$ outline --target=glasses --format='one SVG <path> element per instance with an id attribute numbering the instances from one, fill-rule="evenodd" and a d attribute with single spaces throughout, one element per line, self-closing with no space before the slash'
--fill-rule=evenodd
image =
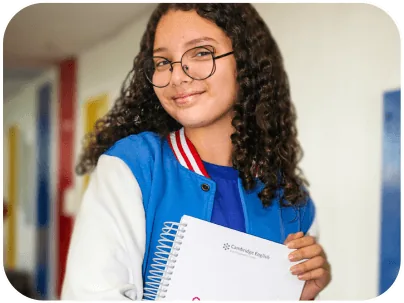
<path id="1" fill-rule="evenodd" d="M 144 65 L 144 72 L 147 79 L 152 85 L 161 88 L 166 87 L 170 82 L 174 66 L 174 64 L 179 63 L 181 64 L 182 69 L 187 76 L 195 80 L 203 80 L 208 78 L 213 75 L 216 69 L 216 60 L 227 56 L 233 54 L 233 51 L 218 56 L 214 56 L 214 48 L 211 46 L 199 46 L 186 51 L 182 56 L 180 61 L 171 61 L 164 57 L 158 56 L 154 56 L 151 58 L 145 60 Z"/>

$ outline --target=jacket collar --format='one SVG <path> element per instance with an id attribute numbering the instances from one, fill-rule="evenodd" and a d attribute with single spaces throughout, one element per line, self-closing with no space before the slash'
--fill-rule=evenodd
<path id="1" fill-rule="evenodd" d="M 210 178 L 196 149 L 190 140 L 186 137 L 185 132 L 183 127 L 181 129 L 170 133 L 167 138 L 169 144 L 175 156 L 182 166 L 198 174 Z"/>
<path id="2" fill-rule="evenodd" d="M 172 132 L 167 136 L 167 140 L 170 147 L 179 163 L 186 168 L 200 175 L 205 177 L 210 178 L 197 151 L 195 147 L 190 140 L 186 137 L 185 133 L 184 128 Z M 257 178 L 257 186 L 251 192 L 260 192 L 264 188 L 264 184 Z"/>

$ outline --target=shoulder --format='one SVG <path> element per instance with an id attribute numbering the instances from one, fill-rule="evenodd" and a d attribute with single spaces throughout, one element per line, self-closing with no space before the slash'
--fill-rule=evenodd
<path id="1" fill-rule="evenodd" d="M 126 164 L 136 176 L 144 174 L 144 171 L 150 171 L 154 164 L 155 160 L 162 152 L 162 148 L 161 148 L 163 140 L 159 135 L 153 132 L 143 132 L 138 134 L 128 136 L 118 141 L 103 154 L 105 155 L 118 158 Z"/>
<path id="2" fill-rule="evenodd" d="M 151 132 L 144 132 L 134 135 L 130 135 L 124 138 L 119 140 L 103 154 L 120 158 L 126 162 L 125 160 L 128 160 L 132 158 L 136 158 L 138 160 L 146 160 L 153 157 L 153 155 L 161 149 L 162 139 L 157 133 Z"/>
<path id="3" fill-rule="evenodd" d="M 100 200 L 96 203 L 97 207 L 103 204 L 99 201 L 104 201 L 105 196 L 112 195 L 117 198 L 117 203 L 115 203 L 114 207 L 118 206 L 123 201 L 125 201 L 124 197 L 131 194 L 133 199 L 134 196 L 141 198 L 141 192 L 136 177 L 126 163 L 122 160 L 120 158 L 107 155 L 101 155 L 95 169 L 91 174 L 88 186 L 84 197 L 91 196 L 97 197 L 97 199 L 86 199 L 90 201 Z M 131 203 L 127 205 L 120 205 L 124 208 L 134 205 Z M 113 206 L 109 203 L 104 203 L 106 208 Z"/>
<path id="4" fill-rule="evenodd" d="M 123 162 L 127 167 L 135 178 L 140 187 L 143 194 L 143 198 L 147 201 L 149 196 L 151 186 L 153 178 L 152 177 L 156 163 L 156 159 L 161 159 L 163 139 L 159 134 L 152 132 L 143 132 L 138 134 L 126 137 L 118 141 L 101 156 L 104 157 L 108 157 L 115 160 L 108 161 L 111 163 L 119 161 Z"/>

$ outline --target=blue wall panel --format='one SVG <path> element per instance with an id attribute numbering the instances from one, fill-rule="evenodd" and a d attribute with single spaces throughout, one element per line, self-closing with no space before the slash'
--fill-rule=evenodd
<path id="1" fill-rule="evenodd" d="M 389 289 L 397 277 L 400 265 L 400 174 L 400 109 L 400 90 L 396 91 L 384 93 L 384 113 L 383 136 L 383 160 L 382 183 L 381 232 L 379 290 L 380 294 Z"/>
<path id="2" fill-rule="evenodd" d="M 47 299 L 48 294 L 49 266 L 49 230 L 51 193 L 50 182 L 50 139 L 51 131 L 50 127 L 51 117 L 51 99 L 52 87 L 50 83 L 46 83 L 38 89 L 37 100 L 37 204 L 37 216 L 36 220 L 37 226 L 37 242 L 36 265 L 36 288 L 41 299 Z"/>

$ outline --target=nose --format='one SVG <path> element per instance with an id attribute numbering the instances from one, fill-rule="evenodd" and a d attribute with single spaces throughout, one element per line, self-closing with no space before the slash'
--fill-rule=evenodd
<path id="1" fill-rule="evenodd" d="M 178 61 L 172 63 L 171 80 L 171 85 L 178 86 L 182 84 L 184 82 L 188 82 L 191 80 L 192 80 L 183 70 L 181 64 L 182 63 Z"/>

